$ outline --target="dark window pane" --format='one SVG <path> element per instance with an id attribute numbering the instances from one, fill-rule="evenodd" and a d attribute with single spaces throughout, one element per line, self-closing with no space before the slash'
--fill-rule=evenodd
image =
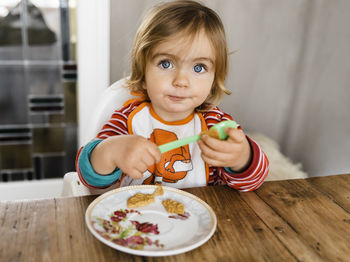
<path id="1" fill-rule="evenodd" d="M 0 66 L 0 113 L 0 125 L 13 124 L 26 124 L 28 120 L 27 88 L 26 88 L 23 75 L 24 75 L 23 66 Z"/>
<path id="2" fill-rule="evenodd" d="M 65 82 L 63 86 L 64 86 L 65 106 L 65 114 L 66 122 L 69 123 L 77 123 L 77 112 L 76 103 L 77 99 L 76 94 L 76 82 Z"/>
<path id="3" fill-rule="evenodd" d="M 64 174 L 64 156 L 62 155 L 60 156 L 46 156 L 41 159 L 42 160 L 43 174 L 43 178 L 62 178 Z"/>
<path id="4" fill-rule="evenodd" d="M 76 125 L 67 124 L 65 130 L 65 172 L 69 172 L 70 171 L 75 170 L 75 159 L 77 152 L 78 144 L 77 137 L 78 139 L 77 130 L 78 130 Z"/>
<path id="5" fill-rule="evenodd" d="M 29 144 L 0 145 L 0 155 L 1 169 L 17 169 L 32 168 L 31 144 L 27 143 Z"/>
<path id="6" fill-rule="evenodd" d="M 12 181 L 17 181 L 24 180 L 26 177 L 26 172 L 13 172 L 9 174 L 9 180 Z"/>
<path id="7" fill-rule="evenodd" d="M 64 150 L 64 127 L 50 127 L 48 128 L 44 127 L 42 128 L 33 128 L 33 146 L 34 152 L 32 153 L 50 153 L 63 152 Z"/>
<path id="8" fill-rule="evenodd" d="M 62 114 L 50 114 L 49 113 L 48 118 L 49 123 L 63 123 L 64 121 L 64 115 Z"/>
<path id="9" fill-rule="evenodd" d="M 0 60 L 18 59 L 22 59 L 22 45 L 23 41 L 22 20 L 22 6 L 19 0 L 14 0 L 12 1 L 8 1 L 5 3 L 0 2 L 0 6 L 3 12 L 4 17 L 0 17 Z"/>
<path id="10" fill-rule="evenodd" d="M 33 124 L 43 124 L 47 123 L 47 118 L 48 118 L 46 114 L 31 114 L 30 117 L 30 122 Z"/>

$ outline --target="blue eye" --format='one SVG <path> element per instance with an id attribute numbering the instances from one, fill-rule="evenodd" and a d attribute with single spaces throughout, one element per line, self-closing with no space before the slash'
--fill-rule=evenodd
<path id="1" fill-rule="evenodd" d="M 197 65 L 195 65 L 193 69 L 196 73 L 199 73 L 204 71 L 205 69 L 203 65 L 199 64 Z"/>
<path id="2" fill-rule="evenodd" d="M 171 63 L 167 60 L 164 60 L 160 62 L 160 66 L 165 69 L 167 69 L 171 67 Z"/>

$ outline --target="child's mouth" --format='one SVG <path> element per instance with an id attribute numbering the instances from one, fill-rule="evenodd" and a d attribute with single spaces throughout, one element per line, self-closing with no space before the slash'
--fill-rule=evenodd
<path id="1" fill-rule="evenodd" d="M 172 101 L 177 102 L 182 101 L 186 98 L 184 97 L 170 95 L 168 95 L 168 98 Z"/>

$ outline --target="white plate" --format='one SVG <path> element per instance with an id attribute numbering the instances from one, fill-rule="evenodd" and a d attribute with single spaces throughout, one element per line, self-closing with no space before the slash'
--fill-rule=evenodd
<path id="1" fill-rule="evenodd" d="M 199 198 L 187 192 L 178 189 L 163 186 L 164 194 L 160 196 L 155 196 L 155 202 L 147 206 L 137 208 L 131 211 L 127 207 L 127 199 L 138 193 L 152 194 L 157 186 L 151 185 L 142 185 L 140 186 L 134 186 L 124 187 L 110 191 L 96 198 L 89 206 L 86 211 L 85 217 L 86 223 L 91 233 L 99 240 L 105 244 L 115 249 L 132 254 L 146 256 L 164 256 L 173 255 L 186 252 L 194 249 L 203 244 L 212 236 L 215 231 L 217 223 L 216 216 L 211 207 Z M 184 204 L 185 208 L 185 217 L 175 216 L 167 212 L 163 206 L 161 201 L 169 198 L 178 201 Z M 153 228 L 152 232 L 146 233 L 147 229 L 142 229 L 141 223 L 148 223 L 149 228 Z M 112 219 L 117 220 L 122 218 L 123 213 L 127 216 L 120 221 L 113 223 L 116 227 L 111 227 Z M 123 211 L 114 215 L 114 211 Z M 135 228 L 137 224 L 139 231 Z M 106 226 L 102 226 L 104 221 Z M 128 214 L 125 210 L 129 210 Z"/>

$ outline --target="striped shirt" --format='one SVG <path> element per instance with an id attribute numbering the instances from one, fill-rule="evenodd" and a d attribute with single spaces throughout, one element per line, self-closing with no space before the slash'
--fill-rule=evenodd
<path id="1" fill-rule="evenodd" d="M 250 164 L 243 172 L 232 172 L 230 169 L 222 167 L 209 166 L 209 174 L 208 185 L 218 185 L 225 184 L 240 191 L 252 191 L 258 188 L 263 182 L 268 175 L 269 167 L 269 162 L 266 156 L 257 143 L 247 136 L 251 149 L 252 155 Z M 114 112 L 109 120 L 98 134 L 96 139 L 105 139 L 111 136 L 120 135 L 125 135 L 129 134 L 128 125 L 127 123 L 129 116 L 141 103 L 140 100 L 129 104 Z M 198 113 L 203 115 L 205 121 L 208 129 L 219 122 L 227 120 L 232 120 L 232 117 L 222 111 L 217 107 L 216 107 L 203 113 Z M 85 185 L 92 188 L 99 188 L 91 183 L 87 183 L 84 178 L 84 174 L 80 170 L 78 160 L 77 162 L 77 171 L 82 182 Z M 81 151 L 80 149 L 76 158 L 78 159 Z M 115 181 L 112 184 L 119 182 Z"/>

